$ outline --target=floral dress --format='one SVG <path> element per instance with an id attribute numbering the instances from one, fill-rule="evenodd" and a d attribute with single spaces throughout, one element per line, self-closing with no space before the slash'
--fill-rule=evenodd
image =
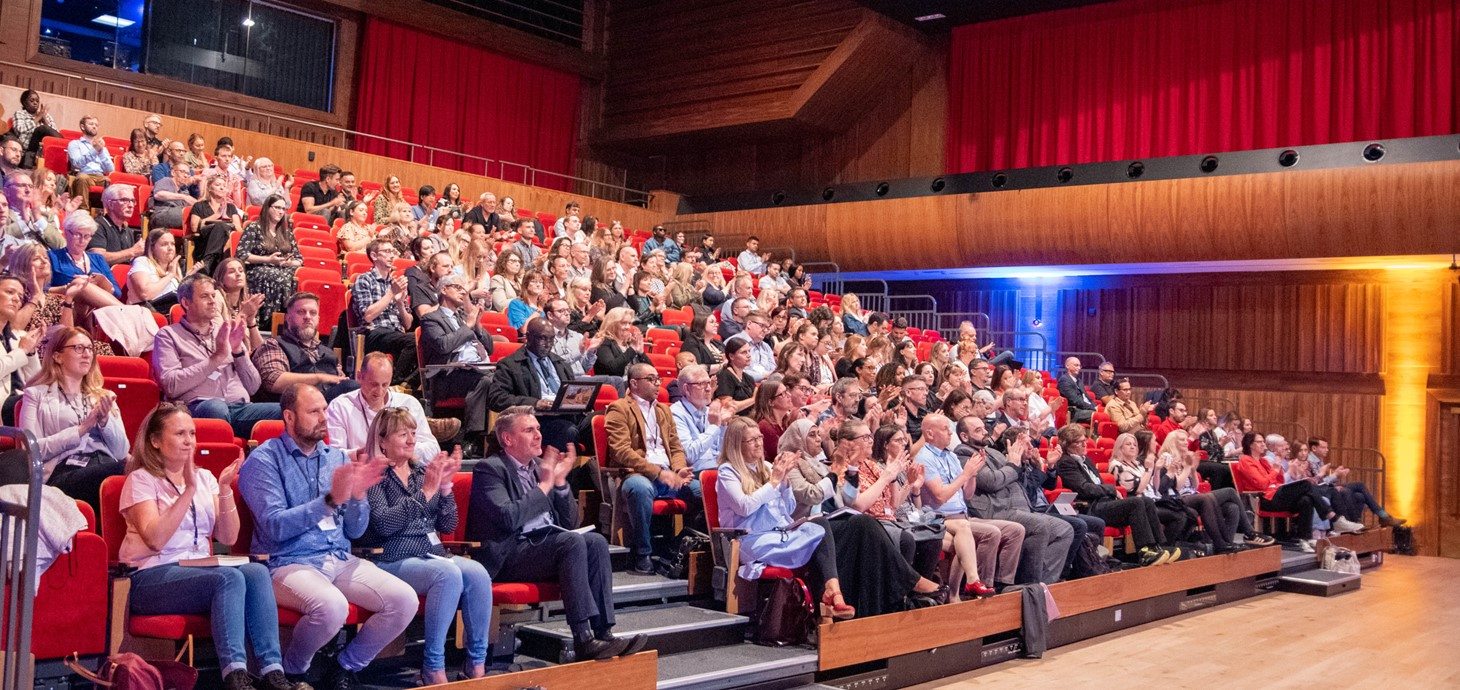
<path id="1" fill-rule="evenodd" d="M 283 253 L 295 260 L 302 260 L 292 229 L 285 226 L 280 233 L 266 233 L 260 223 L 254 222 L 245 227 L 238 244 L 238 258 L 244 262 L 246 278 L 250 291 L 264 296 L 258 315 L 260 330 L 267 330 L 271 325 L 273 312 L 283 310 L 283 305 L 297 289 L 297 280 L 294 268 L 269 264 L 254 264 L 248 262 L 249 256 Z"/>

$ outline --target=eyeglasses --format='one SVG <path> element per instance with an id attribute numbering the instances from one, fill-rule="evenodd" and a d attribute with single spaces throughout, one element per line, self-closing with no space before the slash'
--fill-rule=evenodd
<path id="1" fill-rule="evenodd" d="M 58 347 L 57 351 L 71 350 L 77 354 L 90 354 L 94 352 L 94 346 L 90 344 L 74 344 Z"/>
<path id="2" fill-rule="evenodd" d="M 844 440 L 851 441 L 859 441 L 872 438 L 872 436 L 869 432 L 869 434 L 863 434 L 849 437 Z"/>
<path id="3" fill-rule="evenodd" d="M 270 206 L 270 210 L 287 211 L 288 207 L 280 205 Z"/>
<path id="4" fill-rule="evenodd" d="M 706 381 L 686 382 L 682 385 L 690 386 L 701 387 L 711 386 L 714 382 L 710 380 L 704 380 Z"/>
<path id="5" fill-rule="evenodd" d="M 650 381 L 656 383 L 660 382 L 662 380 L 660 376 L 656 374 L 657 375 L 653 375 L 641 377 L 634 377 L 629 380 L 642 381 Z"/>

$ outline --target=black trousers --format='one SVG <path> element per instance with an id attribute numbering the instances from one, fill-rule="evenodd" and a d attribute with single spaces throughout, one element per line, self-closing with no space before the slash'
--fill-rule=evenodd
<path id="1" fill-rule="evenodd" d="M 577 636 L 588 630 L 598 635 L 609 631 L 615 623 L 612 600 L 612 568 L 606 539 L 597 532 L 578 533 L 554 530 L 539 538 L 518 540 L 515 548 L 505 559 L 494 580 L 502 582 L 557 582 L 561 593 L 567 620 Z"/>
<path id="2" fill-rule="evenodd" d="M 37 167 L 36 154 L 41 153 L 43 140 L 47 137 L 61 137 L 60 133 L 47 125 L 38 123 L 32 133 L 29 145 L 25 149 L 25 155 L 22 162 L 22 167 L 31 168 Z M 65 171 L 54 171 L 62 175 Z"/>
<path id="3" fill-rule="evenodd" d="M 1060 514 L 1052 505 L 1048 505 L 1034 511 L 1039 513 L 1056 517 L 1064 521 L 1072 527 L 1074 534 L 1069 551 L 1066 558 L 1066 578 L 1072 576 L 1078 550 L 1083 547 L 1086 534 L 1094 534 L 1098 540 L 1103 541 L 1106 525 L 1104 521 L 1092 515 L 1081 514 L 1067 515 Z"/>
<path id="4" fill-rule="evenodd" d="M 1259 502 L 1259 508 L 1265 511 L 1278 511 L 1291 512 L 1296 515 L 1293 519 L 1295 535 L 1288 536 L 1306 540 L 1312 538 L 1312 527 L 1315 509 L 1326 515 L 1330 512 L 1327 501 L 1323 498 L 1317 486 L 1305 483 L 1309 491 L 1294 494 L 1278 493 L 1272 499 L 1262 498 Z"/>
<path id="5" fill-rule="evenodd" d="M 463 369 L 459 370 L 442 371 L 430 377 L 430 390 L 434 401 L 458 397 L 465 397 L 462 429 L 463 436 L 470 434 L 479 434 L 486 429 L 487 401 L 487 393 L 491 378 L 479 371 Z"/>
<path id="6" fill-rule="evenodd" d="M 100 516 L 99 494 L 100 486 L 107 477 L 124 475 L 125 463 L 120 461 L 106 462 L 94 463 L 87 467 L 66 466 L 64 462 L 59 464 L 52 472 L 47 484 L 57 488 L 70 497 L 88 503 Z"/>
<path id="7" fill-rule="evenodd" d="M 1098 501 L 1089 511 L 1092 515 L 1101 519 L 1109 526 L 1119 528 L 1130 528 L 1135 545 L 1140 548 L 1166 543 L 1161 524 L 1154 502 L 1145 497 L 1130 497 L 1122 499 L 1109 499 Z"/>
<path id="8" fill-rule="evenodd" d="M 194 262 L 201 262 L 207 267 L 203 270 L 210 276 L 227 252 L 229 238 L 234 226 L 230 223 L 215 222 L 201 224 L 194 240 L 192 255 Z"/>
<path id="9" fill-rule="evenodd" d="M 836 540 L 828 522 L 822 518 L 818 518 L 814 521 L 824 529 L 824 536 L 813 552 L 807 566 L 811 576 L 807 586 L 818 602 L 825 590 L 825 581 L 832 579 L 839 579 L 837 560 Z"/>
<path id="10" fill-rule="evenodd" d="M 1231 470 L 1227 464 L 1219 461 L 1201 461 L 1198 466 L 1198 471 L 1201 477 L 1209 483 L 1214 491 L 1221 488 L 1236 489 L 1232 477 Z"/>
<path id="11" fill-rule="evenodd" d="M 1179 509 L 1157 505 L 1156 511 L 1161 527 L 1161 532 L 1164 537 L 1161 542 L 1165 546 L 1172 546 L 1178 541 L 1189 540 L 1191 531 L 1195 529 L 1195 520 L 1190 518 L 1184 505 Z"/>
<path id="12" fill-rule="evenodd" d="M 841 580 L 841 588 L 846 602 L 856 608 L 858 617 L 862 617 L 903 610 L 905 597 L 913 590 L 921 576 L 900 553 L 897 545 L 875 519 L 863 514 L 849 514 L 829 520 L 820 517 L 815 521 L 828 528 L 828 536 L 835 535 L 837 572 L 847 574 Z"/>
<path id="13" fill-rule="evenodd" d="M 391 384 L 396 385 L 404 383 L 414 375 L 417 369 L 417 360 L 415 340 L 411 334 L 402 331 L 384 328 L 368 330 L 365 337 L 365 352 L 381 352 L 392 355 L 394 362 L 394 374 Z"/>

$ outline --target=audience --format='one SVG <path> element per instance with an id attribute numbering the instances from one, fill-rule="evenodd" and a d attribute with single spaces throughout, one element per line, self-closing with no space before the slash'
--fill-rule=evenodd
<path id="1" fill-rule="evenodd" d="M 491 579 L 481 562 L 448 554 L 440 535 L 455 532 L 460 518 L 453 493 L 455 473 L 462 467 L 460 449 L 449 455 L 443 452 L 425 463 L 416 462 L 416 421 L 410 412 L 401 408 L 385 408 L 372 421 L 365 458 L 384 458 L 389 465 L 380 481 L 365 493 L 370 508 L 366 542 L 377 545 L 381 552 L 373 558 L 382 570 L 395 576 L 424 598 L 424 637 L 420 682 L 427 685 L 449 682 L 445 669 L 445 639 L 460 610 L 467 656 L 465 675 L 469 678 L 485 677 L 492 604 Z"/>
<path id="2" fill-rule="evenodd" d="M 326 412 L 329 443 L 351 456 L 368 445 L 368 431 L 379 411 L 388 408 L 399 408 L 409 411 L 416 422 L 416 444 L 418 461 L 424 463 L 435 457 L 441 450 L 439 443 L 432 432 L 419 400 L 412 396 L 392 389 L 390 383 L 394 376 L 392 359 L 383 353 L 371 353 L 365 355 L 357 376 L 359 389 L 340 395 L 329 402 Z"/>
<path id="3" fill-rule="evenodd" d="M 1121 497 L 1115 487 L 1104 483 L 1093 462 L 1085 456 L 1086 430 L 1077 424 L 1069 424 L 1058 430 L 1056 447 L 1058 454 L 1054 469 L 1064 488 L 1074 492 L 1077 497 L 1077 507 L 1081 512 L 1101 519 L 1106 525 L 1122 529 L 1129 528 L 1141 566 L 1158 565 L 1180 559 L 1180 548 L 1166 548 L 1162 546 L 1165 539 L 1154 501 L 1142 496 Z"/>
<path id="4" fill-rule="evenodd" d="M 193 238 L 193 261 L 204 263 L 204 272 L 210 272 L 226 256 L 231 233 L 242 232 L 246 216 L 233 202 L 227 179 L 219 174 L 207 178 L 204 183 L 205 197 L 190 207 L 190 234 Z M 280 213 L 283 220 L 273 221 L 277 223 L 287 223 L 287 214 Z M 267 212 L 271 215 L 276 212 L 271 205 Z M 293 242 L 291 234 L 288 242 Z"/>
<path id="5" fill-rule="evenodd" d="M 127 527 L 117 559 L 136 570 L 130 576 L 129 612 L 139 615 L 206 614 L 226 689 L 308 690 L 308 684 L 287 679 L 280 642 L 276 600 L 268 566 L 256 562 L 234 567 L 186 568 L 179 561 L 211 557 L 213 541 L 231 545 L 238 539 L 241 524 L 234 485 L 244 459 L 242 455 L 216 476 L 194 465 L 195 425 L 184 407 L 165 403 L 146 415 L 129 458 L 118 505 Z M 250 647 L 261 677 L 255 677 L 248 671 Z"/>
<path id="6" fill-rule="evenodd" d="M 439 278 L 440 307 L 421 318 L 420 341 L 420 354 L 427 368 L 421 375 L 430 382 L 430 395 L 436 399 L 464 398 L 461 437 L 476 449 L 481 447 L 485 430 L 488 406 L 487 396 L 490 379 L 483 367 L 488 361 L 494 347 L 494 341 L 480 325 L 480 306 L 468 299 L 465 277 L 457 274 L 448 274 Z"/>
<path id="7" fill-rule="evenodd" d="M 1070 422 L 1086 423 L 1090 421 L 1097 406 L 1090 398 L 1079 378 L 1081 363 L 1078 357 L 1070 356 L 1064 361 L 1064 371 L 1058 379 L 1058 390 L 1068 405 Z M 975 373 L 975 387 L 980 386 Z"/>
<path id="8" fill-rule="evenodd" d="M 245 325 L 241 318 L 219 319 L 220 298 L 213 279 L 198 273 L 186 277 L 177 289 L 178 301 L 184 312 L 181 321 L 158 330 L 152 354 L 152 370 L 159 384 L 163 400 L 185 404 L 193 416 L 228 420 L 238 438 L 249 438 L 254 423 L 263 419 L 281 419 L 278 403 L 253 403 L 250 396 L 258 391 L 261 381 L 244 343 Z"/>
<path id="9" fill-rule="evenodd" d="M 669 405 L 658 402 L 661 379 L 653 366 L 637 362 L 627 367 L 627 394 L 609 405 L 604 420 L 608 443 L 606 454 L 608 467 L 623 469 L 626 473 L 619 490 L 629 520 L 628 531 L 633 571 L 647 574 L 653 572 L 651 540 L 649 530 L 654 499 L 677 498 L 687 503 L 686 522 L 691 522 L 701 510 L 701 487 L 686 459 Z"/>
<path id="10" fill-rule="evenodd" d="M 60 133 L 55 121 L 47 106 L 41 101 L 39 93 L 31 89 L 27 89 L 20 95 L 21 108 L 14 112 L 11 123 L 11 133 L 32 158 L 41 150 L 41 142 L 46 137 L 59 137 Z"/>
<path id="11" fill-rule="evenodd" d="M 33 451 L 44 465 L 45 481 L 73 498 L 85 501 L 99 511 L 100 484 L 108 477 L 122 474 L 127 451 L 127 437 L 113 392 L 104 390 L 91 335 L 79 328 L 59 328 L 48 334 L 40 358 L 33 354 L 39 334 L 25 334 L 14 353 L 5 357 L 3 369 L 14 365 L 19 353 L 22 366 L 3 378 L 12 385 L 23 375 L 30 376 L 23 393 L 18 425 L 34 434 L 38 443 Z M 0 278 L 0 299 L 10 302 L 18 295 L 18 281 L 6 275 Z"/>
<path id="12" fill-rule="evenodd" d="M 1032 446 L 1031 435 L 1027 429 L 1015 428 L 1016 434 L 1003 451 L 996 449 L 982 421 L 976 417 L 966 419 L 966 437 L 961 434 L 959 439 L 973 450 L 963 466 L 981 465 L 975 473 L 974 491 L 968 502 L 971 512 L 981 518 L 1014 522 L 1025 528 L 1020 561 L 1022 569 L 1015 577 L 1016 583 L 1039 582 L 1051 584 L 1062 579 L 1075 534 L 1072 526 L 1057 518 L 1032 511 L 1023 485 L 1019 466 Z M 941 415 L 929 415 L 942 427 L 949 426 L 949 420 Z M 938 435 L 951 434 L 951 429 L 938 429 Z"/>
<path id="13" fill-rule="evenodd" d="M 324 659 L 323 687 L 344 690 L 355 686 L 355 674 L 366 667 L 414 618 L 419 604 L 413 587 L 368 561 L 350 554 L 351 540 L 363 537 L 372 517 L 366 493 L 381 482 L 387 467 L 387 458 L 365 452 L 349 456 L 327 443 L 326 401 L 315 387 L 299 384 L 284 390 L 279 406 L 283 409 L 284 433 L 266 441 L 250 454 L 239 473 L 238 487 L 255 520 L 252 552 L 266 554 L 278 604 L 301 613 L 283 655 L 283 672 L 299 678 L 308 671 L 317 652 L 338 635 L 352 603 L 371 613 L 348 643 Z"/>
<path id="14" fill-rule="evenodd" d="M 809 567 L 811 574 L 807 581 L 813 596 L 834 619 L 848 619 L 856 616 L 856 609 L 846 603 L 840 588 L 834 542 L 823 525 L 808 521 L 796 524 L 792 517 L 798 505 L 786 475 L 798 464 L 799 456 L 793 452 L 778 454 L 773 464 L 765 461 L 763 442 L 756 424 L 749 419 L 737 417 L 727 421 L 717 487 L 720 527 L 747 531 L 740 539 L 738 575 L 753 580 L 766 565 L 790 568 Z"/>
<path id="15" fill-rule="evenodd" d="M 393 277 L 393 263 L 400 251 L 388 241 L 377 239 L 368 244 L 367 255 L 372 262 L 372 270 L 360 274 L 354 282 L 351 302 L 349 308 L 355 321 L 365 332 L 364 353 L 383 352 L 393 356 L 395 363 L 393 385 L 405 385 L 416 371 L 416 346 L 414 337 L 408 332 L 413 322 L 406 293 L 409 281 L 403 276 Z"/>
<path id="16" fill-rule="evenodd" d="M 91 187 L 106 185 L 107 175 L 114 171 L 115 167 L 112 155 L 99 131 L 99 122 L 96 117 L 87 115 L 81 118 L 79 125 L 82 136 L 69 142 L 66 147 L 70 171 L 69 191 L 73 199 L 79 200 L 79 208 L 90 209 L 89 197 Z"/>
<path id="17" fill-rule="evenodd" d="M 644 333 L 635 326 L 633 312 L 625 306 L 608 310 L 598 331 L 597 337 L 600 341 L 597 351 L 594 370 L 597 375 L 615 377 L 624 377 L 629 366 L 637 363 L 650 364 Z"/>
<path id="18" fill-rule="evenodd" d="M 271 196 L 263 203 L 260 218 L 245 228 L 238 242 L 236 256 L 245 266 L 246 278 L 250 289 L 263 297 L 257 313 L 258 328 L 266 329 L 271 327 L 273 314 L 284 309 L 285 302 L 296 292 L 298 283 L 295 273 L 303 264 L 303 258 L 296 242 L 289 218 L 287 197 Z"/>
<path id="19" fill-rule="evenodd" d="M 278 336 L 266 340 L 252 352 L 252 360 L 259 373 L 260 381 L 259 398 L 280 396 L 288 388 L 297 384 L 313 385 L 330 401 L 359 387 L 358 382 L 345 376 L 337 355 L 320 337 L 319 297 L 312 292 L 297 292 L 284 305 L 284 324 Z"/>
<path id="20" fill-rule="evenodd" d="M 494 582 L 558 581 L 576 660 L 584 661 L 637 653 L 648 644 L 643 634 L 620 638 L 611 633 L 616 620 L 613 612 L 612 573 L 607 541 L 596 531 L 578 532 L 579 512 L 577 501 L 567 484 L 567 475 L 578 463 L 571 444 L 566 453 L 544 443 L 543 434 L 531 406 L 511 406 L 503 410 L 494 429 L 501 450 L 477 464 L 473 470 L 470 509 L 466 530 L 467 539 L 482 543 L 474 558 L 483 564 Z M 537 319 L 529 324 L 529 329 L 547 326 Z"/>
<path id="21" fill-rule="evenodd" d="M 130 221 L 137 203 L 136 188 L 131 185 L 118 183 L 108 186 L 102 193 L 101 198 L 104 212 L 95 218 L 97 229 L 88 248 L 98 250 L 108 265 L 113 265 L 130 262 L 143 254 L 143 244 L 140 230 L 130 227 Z"/>
<path id="22" fill-rule="evenodd" d="M 5 174 L 5 199 L 10 211 L 6 224 L 5 232 L 8 237 L 37 242 L 51 249 L 62 248 L 65 244 L 56 212 L 41 204 L 34 175 L 24 170 L 16 170 Z M 77 202 L 73 199 L 70 205 L 74 211 Z"/>

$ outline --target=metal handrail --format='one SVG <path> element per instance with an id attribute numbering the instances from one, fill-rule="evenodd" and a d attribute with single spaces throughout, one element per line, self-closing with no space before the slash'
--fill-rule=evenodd
<path id="1" fill-rule="evenodd" d="M 37 65 L 0 61 L 0 66 L 32 70 L 64 78 L 69 92 L 72 79 L 84 83 L 132 90 L 183 102 L 182 118 L 190 119 L 188 105 L 205 106 L 207 111 L 214 112 L 221 108 L 252 119 L 262 118 L 266 124 L 274 121 L 285 122 L 338 133 L 348 143 L 351 138 L 361 138 L 409 147 L 407 161 L 434 166 L 434 155 L 441 154 L 481 162 L 483 175 L 509 181 L 507 170 L 509 166 L 520 170 L 522 184 L 537 186 L 536 178 L 539 174 L 572 182 L 586 183 L 591 191 L 584 193 L 595 198 L 615 200 L 598 194 L 600 188 L 620 193 L 624 202 L 635 199 L 648 203 L 652 196 L 651 192 L 543 169 L 535 168 L 530 165 L 480 156 L 357 131 L 333 125 L 286 116 L 262 112 L 215 101 L 206 101 L 175 93 L 164 92 L 141 86 L 70 73 Z M 419 149 L 427 153 L 425 161 L 418 161 L 415 151 Z M 497 163 L 499 175 L 491 175 L 490 170 L 493 163 Z"/>
<path id="2" fill-rule="evenodd" d="M 1259 430 L 1265 436 L 1269 433 L 1279 433 L 1279 430 L 1286 430 L 1290 429 L 1296 431 L 1296 435 L 1282 434 L 1290 443 L 1294 441 L 1305 441 L 1313 436 L 1305 424 L 1298 421 L 1287 420 L 1283 421 L 1275 420 L 1261 420 L 1253 419 L 1253 430 Z"/>
<path id="3" fill-rule="evenodd" d="M 1330 465 L 1338 465 L 1347 466 L 1352 471 L 1358 473 L 1371 488 L 1377 491 L 1376 497 L 1382 501 L 1386 494 L 1387 464 L 1387 458 L 1382 452 L 1374 448 L 1352 447 L 1331 447 L 1329 453 Z M 1334 461 L 1341 457 L 1356 455 L 1370 459 L 1378 459 L 1374 465 Z"/>
<path id="4" fill-rule="evenodd" d="M 37 549 L 40 520 L 44 466 L 38 454 L 33 452 L 35 437 L 30 431 L 4 426 L 0 431 L 0 437 L 11 439 L 15 447 L 29 463 L 29 483 L 26 506 L 0 501 L 0 578 L 8 588 L 8 600 L 4 602 L 5 616 L 0 619 L 5 635 L 4 658 L 0 665 L 0 688 L 19 688 L 33 677 L 33 663 L 31 651 L 35 581 L 39 576 L 37 572 Z"/>

